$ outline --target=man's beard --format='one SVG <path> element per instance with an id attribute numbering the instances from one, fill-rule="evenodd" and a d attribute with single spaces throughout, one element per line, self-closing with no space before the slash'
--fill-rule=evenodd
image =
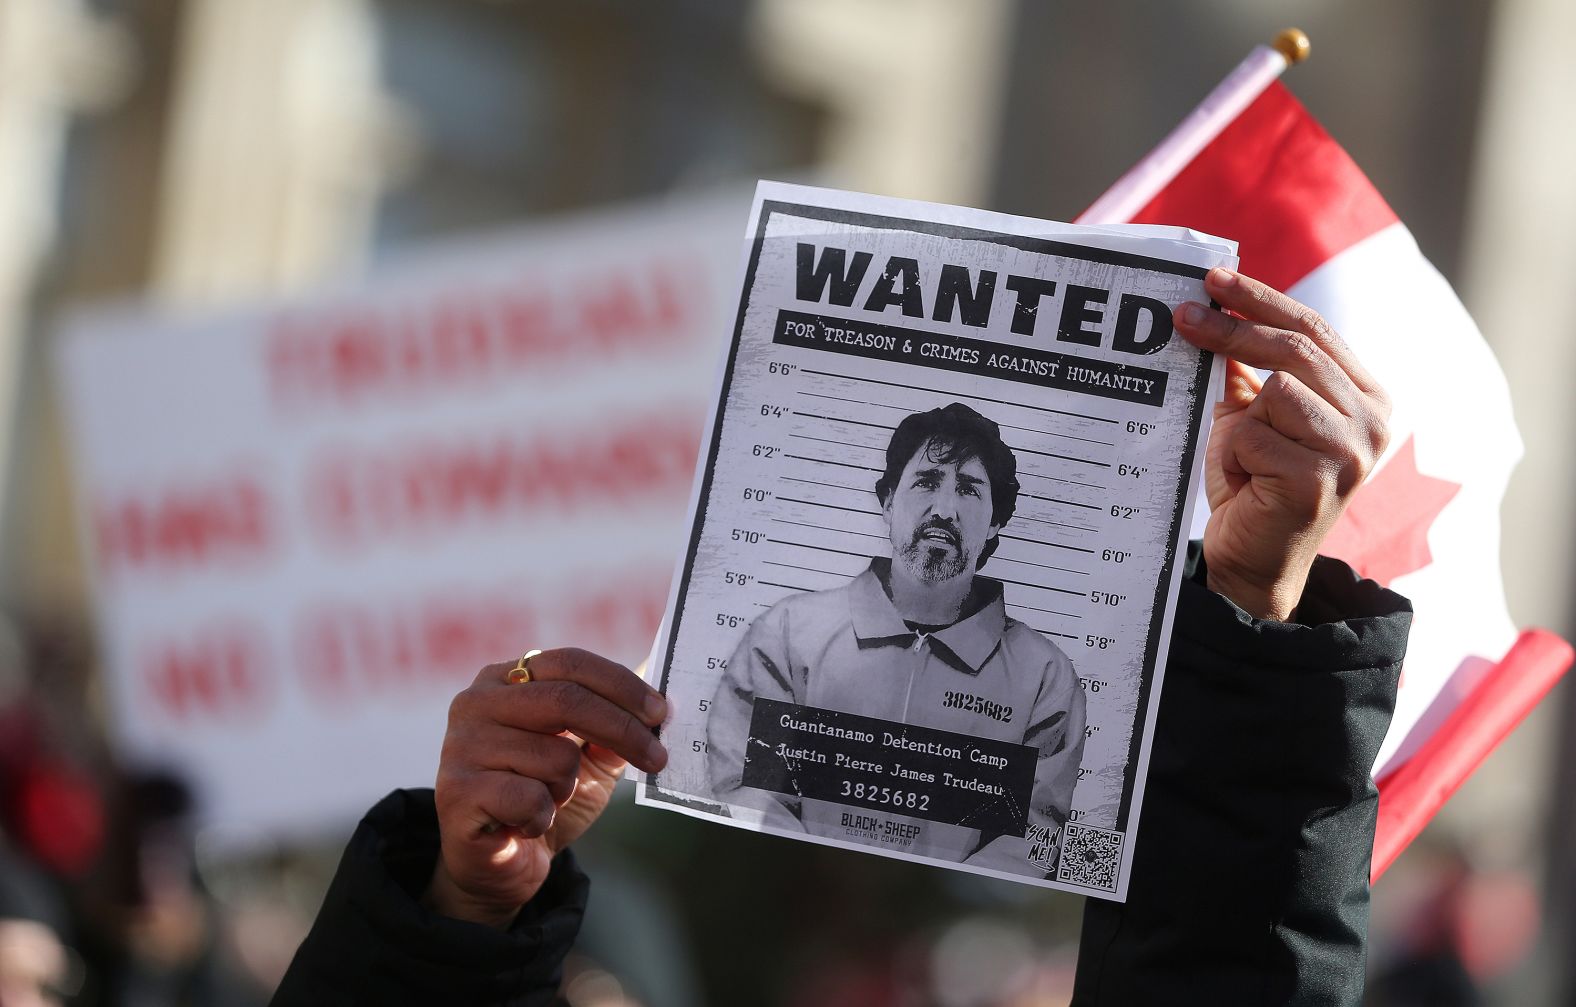
<path id="1" fill-rule="evenodd" d="M 962 574 L 970 568 L 973 558 L 964 550 L 961 535 L 954 524 L 946 520 L 933 518 L 915 529 L 910 541 L 900 549 L 900 557 L 912 574 L 919 579 L 933 583 L 945 582 Z M 926 532 L 939 529 L 951 536 L 953 543 L 949 546 L 926 536 Z"/>

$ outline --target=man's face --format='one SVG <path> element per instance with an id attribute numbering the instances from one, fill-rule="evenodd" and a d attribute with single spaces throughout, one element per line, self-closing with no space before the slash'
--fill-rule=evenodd
<path id="1" fill-rule="evenodd" d="M 926 442 L 908 462 L 883 509 L 888 525 L 894 558 L 920 580 L 937 583 L 963 575 L 971 576 L 982 549 L 1000 530 L 992 522 L 991 488 L 986 470 L 978 458 L 942 463 L 931 460 L 934 442 Z"/>

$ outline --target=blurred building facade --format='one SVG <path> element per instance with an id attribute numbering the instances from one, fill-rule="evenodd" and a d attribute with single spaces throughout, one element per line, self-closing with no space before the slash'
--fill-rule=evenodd
<path id="1" fill-rule="evenodd" d="M 1314 58 L 1287 81 L 1367 171 L 1473 310 L 1507 368 L 1529 452 L 1507 503 L 1506 577 L 1515 618 L 1571 634 L 1572 485 L 1576 403 L 1559 385 L 1576 346 L 1569 276 L 1576 268 L 1576 192 L 1567 184 L 1569 131 L 1550 127 L 1576 89 L 1559 44 L 1576 25 L 1564 0 L 1408 0 L 1388 4 L 1204 1 L 1180 6 L 1120 2 L 1069 9 L 1014 0 L 763 0 L 750 4 L 396 0 L 0 0 L 0 385 L 0 585 L 17 613 L 87 613 L 91 586 L 80 556 L 46 346 L 62 313 L 103 299 L 154 299 L 176 311 L 286 293 L 384 262 L 423 243 L 633 199 L 771 176 L 1070 220 L 1160 137 L 1251 47 L 1294 20 L 1314 38 Z M 1502 1003 L 1552 1002 L 1575 995 L 1567 959 L 1576 884 L 1576 807 L 1571 802 L 1576 706 L 1567 687 L 1484 769 L 1442 819 L 1441 830 L 1489 869 L 1531 871 L 1544 893 L 1545 955 L 1501 969 Z M 714 993 L 750 981 L 744 962 L 740 974 L 707 980 Z M 1061 906 L 1049 928 L 1065 928 L 1073 908 Z M 900 959 L 903 938 L 877 950 Z"/>

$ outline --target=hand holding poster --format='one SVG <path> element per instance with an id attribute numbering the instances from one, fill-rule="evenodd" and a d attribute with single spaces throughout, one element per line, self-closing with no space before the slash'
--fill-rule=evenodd
<path id="1" fill-rule="evenodd" d="M 1201 465 L 1207 403 L 1216 398 L 1219 365 L 1171 332 L 1171 310 L 1185 300 L 1202 300 L 1206 269 L 1236 261 L 1227 243 L 1171 228 L 1083 228 L 956 208 L 763 183 L 757 193 L 737 323 L 706 438 L 689 543 L 653 660 L 674 713 L 662 737 L 673 761 L 640 785 L 640 801 L 751 828 L 1120 899 L 1126 895 L 1126 846 L 1136 825 L 1183 544 Z"/>

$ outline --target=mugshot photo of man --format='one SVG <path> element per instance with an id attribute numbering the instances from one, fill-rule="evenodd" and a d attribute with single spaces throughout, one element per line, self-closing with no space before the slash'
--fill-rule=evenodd
<path id="1" fill-rule="evenodd" d="M 708 768 L 714 796 L 720 803 L 757 810 L 767 826 L 853 842 L 899 843 L 898 851 L 1023 874 L 1047 866 L 1026 836 L 984 833 L 978 828 L 878 812 L 850 817 L 846 805 L 746 786 L 744 776 L 754 704 L 764 699 L 1025 746 L 1036 754 L 1027 818 L 1029 838 L 1055 840 L 1068 816 L 1085 737 L 1085 701 L 1072 662 L 1050 639 L 1007 615 L 1002 584 L 976 572 L 996 550 L 999 533 L 1015 513 L 1019 489 L 1016 460 L 994 421 L 958 402 L 903 418 L 894 431 L 874 490 L 891 542 L 891 558 L 877 557 L 845 586 L 787 596 L 754 620 L 731 657 L 715 694 L 707 723 Z M 750 758 L 772 758 L 758 743 Z"/>

